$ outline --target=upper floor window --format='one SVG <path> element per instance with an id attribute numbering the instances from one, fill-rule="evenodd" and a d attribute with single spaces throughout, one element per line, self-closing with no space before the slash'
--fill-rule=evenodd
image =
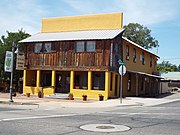
<path id="1" fill-rule="evenodd" d="M 145 55 L 143 51 L 141 56 L 140 57 L 140 61 L 141 59 L 143 66 L 145 63 Z"/>
<path id="2" fill-rule="evenodd" d="M 94 41 L 85 41 L 87 42 L 83 41 L 77 41 L 76 44 L 76 52 L 95 52 L 96 46 L 96 42 Z"/>
<path id="3" fill-rule="evenodd" d="M 136 49 L 134 47 L 133 52 L 133 62 L 136 62 Z"/>
<path id="4" fill-rule="evenodd" d="M 51 43 L 45 43 L 44 47 L 45 45 L 44 49 L 44 52 L 51 52 Z"/>
<path id="5" fill-rule="evenodd" d="M 150 56 L 150 67 L 152 67 L 152 56 Z"/>
<path id="6" fill-rule="evenodd" d="M 86 44 L 86 51 L 89 52 L 95 52 L 95 41 L 87 41 Z"/>
<path id="7" fill-rule="evenodd" d="M 42 53 L 42 52 L 46 53 L 51 52 L 51 43 L 49 42 L 47 43 L 42 44 L 44 43 L 35 43 L 34 52 L 35 53 Z"/>
<path id="8" fill-rule="evenodd" d="M 126 46 L 126 60 L 129 60 L 129 46 Z"/>
<path id="9" fill-rule="evenodd" d="M 77 42 L 76 43 L 76 52 L 84 52 L 85 50 L 84 44 L 85 45 L 84 41 L 79 41 Z"/>
<path id="10" fill-rule="evenodd" d="M 42 43 L 36 43 L 35 42 L 34 53 L 38 53 L 42 52 Z"/>
<path id="11" fill-rule="evenodd" d="M 145 55 L 143 51 L 142 56 L 142 63 L 144 66 L 145 62 Z"/>

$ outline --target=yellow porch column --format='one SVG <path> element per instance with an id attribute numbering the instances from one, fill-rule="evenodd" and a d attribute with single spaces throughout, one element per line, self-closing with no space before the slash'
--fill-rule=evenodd
<path id="1" fill-rule="evenodd" d="M 107 70 L 105 73 L 105 96 L 104 97 L 106 101 L 108 99 L 108 95 L 110 87 L 110 74 Z"/>
<path id="2" fill-rule="evenodd" d="M 70 93 L 73 89 L 74 83 L 74 71 L 71 71 L 70 74 Z"/>
<path id="3" fill-rule="evenodd" d="M 23 75 L 23 90 L 25 88 L 26 84 L 26 72 L 27 74 L 26 70 L 24 70 Z"/>
<path id="4" fill-rule="evenodd" d="M 36 83 L 36 87 L 40 87 L 40 70 L 37 70 L 37 74 Z"/>
<path id="5" fill-rule="evenodd" d="M 88 90 L 89 92 L 92 88 L 92 71 L 88 71 Z"/>
<path id="6" fill-rule="evenodd" d="M 51 86 L 55 86 L 55 80 L 56 82 L 55 77 L 56 71 L 53 70 L 52 73 Z"/>

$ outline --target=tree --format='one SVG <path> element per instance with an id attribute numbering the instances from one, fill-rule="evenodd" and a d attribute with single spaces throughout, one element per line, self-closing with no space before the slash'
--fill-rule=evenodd
<path id="1" fill-rule="evenodd" d="M 151 30 L 150 30 L 146 27 L 143 26 L 143 25 L 136 23 L 129 23 L 129 24 L 124 26 L 125 32 L 124 31 L 123 36 L 132 41 L 143 47 L 147 49 L 155 48 L 159 46 L 158 42 L 155 38 L 151 36 Z"/>
<path id="2" fill-rule="evenodd" d="M 178 70 L 179 72 L 180 70 L 180 65 L 179 63 Z"/>
<path id="3" fill-rule="evenodd" d="M 179 69 L 180 65 L 178 66 L 172 64 L 168 61 L 163 61 L 162 63 L 158 64 L 157 68 L 159 72 L 160 71 L 163 72 L 167 72 L 180 71 L 180 67 Z"/>
<path id="4" fill-rule="evenodd" d="M 30 36 L 30 35 L 21 29 L 22 30 L 18 30 L 18 32 L 8 32 L 7 30 L 7 36 L 2 35 L 0 39 L 0 57 L 1 55 L 0 60 L 0 80 L 2 80 L 10 78 L 10 74 L 6 72 L 4 72 L 4 67 L 5 55 L 6 51 L 12 51 L 12 46 L 13 42 L 16 44 L 18 44 L 19 41 L 24 39 Z M 18 71 L 14 70 L 14 80 L 17 82 L 20 76 L 21 78 L 22 76 L 22 71 Z M 23 49 L 23 47 L 20 48 Z M 15 70 L 15 65 L 14 67 Z M 15 60 L 14 63 L 15 64 Z"/>

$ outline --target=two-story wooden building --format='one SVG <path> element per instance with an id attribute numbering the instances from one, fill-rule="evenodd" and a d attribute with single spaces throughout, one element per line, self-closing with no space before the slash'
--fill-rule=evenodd
<path id="1" fill-rule="evenodd" d="M 123 79 L 123 96 L 138 96 L 142 95 L 153 96 L 158 94 L 158 76 L 152 75 L 153 72 L 156 72 L 156 65 L 158 57 L 152 53 L 129 40 L 121 36 L 123 35 L 122 23 L 122 13 L 114 13 L 112 14 L 104 14 L 58 18 L 42 19 L 42 31 L 39 33 L 19 42 L 24 46 L 25 60 L 25 65 L 23 81 L 23 93 L 29 92 L 32 94 L 37 94 L 38 90 L 42 88 L 45 95 L 48 95 L 56 93 L 66 93 L 70 92 L 74 94 L 74 97 L 81 97 L 85 94 L 90 98 L 98 98 L 98 94 L 104 95 L 105 99 L 115 97 L 119 97 L 120 81 L 120 76 L 118 72 L 119 65 L 118 62 L 120 60 L 126 62 L 127 72 Z"/>

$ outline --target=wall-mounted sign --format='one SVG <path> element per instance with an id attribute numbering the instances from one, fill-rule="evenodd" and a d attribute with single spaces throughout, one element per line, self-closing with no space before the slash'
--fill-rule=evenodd
<path id="1" fill-rule="evenodd" d="M 4 66 L 5 73 L 6 72 L 12 72 L 13 66 L 13 53 L 9 51 L 6 51 L 5 61 Z"/>
<path id="2" fill-rule="evenodd" d="M 24 63 L 25 59 L 24 55 L 19 55 L 18 53 L 16 61 L 16 70 L 24 70 Z"/>

